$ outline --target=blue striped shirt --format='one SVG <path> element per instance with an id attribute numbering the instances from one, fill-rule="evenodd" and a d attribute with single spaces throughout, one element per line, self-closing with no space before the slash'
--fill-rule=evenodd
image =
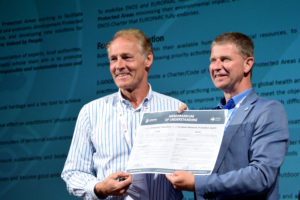
<path id="1" fill-rule="evenodd" d="M 129 102 L 123 98 L 120 92 L 109 95 L 95 100 L 83 106 L 78 116 L 72 141 L 67 159 L 62 173 L 62 177 L 66 183 L 68 191 L 73 195 L 87 199 L 97 199 L 94 190 L 95 184 L 103 180 L 111 174 L 120 171 L 125 171 L 127 162 L 132 148 L 137 128 L 142 118 L 143 112 L 153 112 L 160 111 L 177 110 L 182 103 L 174 98 L 163 95 L 153 91 L 152 92 L 151 85 L 147 96 L 138 108 L 134 109 Z M 166 179 L 164 175 L 147 174 L 147 182 L 150 199 L 164 200 L 171 199 L 182 199 L 182 193 L 174 189 L 170 182 Z M 127 140 L 124 135 L 124 128 L 129 132 Z M 122 197 L 114 197 L 110 196 L 106 199 L 122 199 Z"/>

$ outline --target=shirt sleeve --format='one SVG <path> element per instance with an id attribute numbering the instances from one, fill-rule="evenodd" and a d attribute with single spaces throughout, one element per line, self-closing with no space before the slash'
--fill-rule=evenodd
<path id="1" fill-rule="evenodd" d="M 93 166 L 93 157 L 94 149 L 90 139 L 91 127 L 89 118 L 87 110 L 88 109 L 85 105 L 79 113 L 74 132 L 73 137 L 65 165 L 61 175 L 62 179 L 66 182 L 68 192 L 73 195 L 85 199 L 98 199 L 94 192 L 94 187 L 99 181 L 97 180 Z"/>

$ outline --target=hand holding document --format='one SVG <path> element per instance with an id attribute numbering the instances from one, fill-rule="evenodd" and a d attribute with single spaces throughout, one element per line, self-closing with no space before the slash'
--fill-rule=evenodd
<path id="1" fill-rule="evenodd" d="M 127 166 L 127 172 L 132 173 L 156 173 L 165 174 L 180 170 L 188 171 L 197 175 L 203 175 L 210 174 L 214 167 L 219 151 L 222 140 L 225 124 L 226 110 L 198 110 L 196 111 L 186 111 L 182 114 L 179 114 L 175 111 L 149 113 L 145 113 L 142 120 L 141 125 L 138 129 L 134 144 Z"/>

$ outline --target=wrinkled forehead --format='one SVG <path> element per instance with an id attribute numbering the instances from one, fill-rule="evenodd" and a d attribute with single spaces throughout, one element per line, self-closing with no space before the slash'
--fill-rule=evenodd
<path id="1" fill-rule="evenodd" d="M 227 46 L 231 45 L 237 48 L 237 46 L 235 42 L 230 41 L 226 41 L 216 42 L 214 41 L 211 45 L 211 49 L 216 46 Z"/>
<path id="2" fill-rule="evenodd" d="M 113 54 L 128 53 L 132 52 L 133 53 L 141 52 L 141 49 L 137 39 L 136 38 L 132 36 L 130 37 L 125 37 L 121 36 L 117 38 L 116 38 L 112 41 L 111 42 L 108 49 L 108 56 L 112 55 Z"/>
<path id="3" fill-rule="evenodd" d="M 238 53 L 238 48 L 237 48 L 236 44 L 229 42 L 226 42 L 222 43 L 216 43 L 211 46 L 211 52 L 217 51 L 216 50 L 225 52 L 226 51 L 237 51 Z"/>
<path id="4" fill-rule="evenodd" d="M 230 42 L 226 41 L 228 42 L 216 42 L 212 43 L 211 48 L 211 53 L 215 51 L 216 49 L 221 50 L 222 48 L 223 53 L 234 52 L 239 54 L 242 55 L 241 49 L 240 51 L 238 44 L 237 46 L 234 42 Z"/>

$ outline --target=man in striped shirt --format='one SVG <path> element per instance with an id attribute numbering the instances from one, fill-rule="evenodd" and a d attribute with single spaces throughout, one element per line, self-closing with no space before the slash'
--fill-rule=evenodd
<path id="1" fill-rule="evenodd" d="M 151 112 L 173 110 L 177 110 L 182 103 L 175 99 L 152 91 L 151 87 L 147 80 L 149 71 L 153 61 L 153 53 L 151 41 L 139 30 L 132 29 L 117 31 L 112 41 L 108 44 L 107 49 L 110 65 L 110 69 L 113 79 L 119 90 L 118 92 L 95 100 L 83 106 L 79 114 L 68 156 L 62 173 L 62 177 L 66 183 L 68 191 L 73 195 L 86 199 L 155 199 L 159 200 L 176 199 L 182 199 L 182 195 L 180 191 L 175 190 L 170 182 L 166 179 L 164 175 L 152 174 L 138 174 L 131 175 L 125 172 L 126 166 L 134 141 L 136 130 L 141 120 L 143 112 Z"/>

